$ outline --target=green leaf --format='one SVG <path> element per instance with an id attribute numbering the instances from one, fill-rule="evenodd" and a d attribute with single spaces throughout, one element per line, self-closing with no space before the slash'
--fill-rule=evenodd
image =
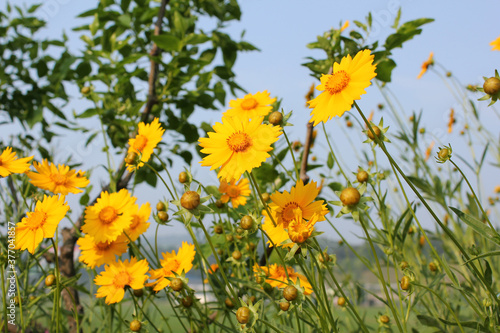
<path id="1" fill-rule="evenodd" d="M 333 156 L 331 152 L 329 152 L 327 160 L 327 167 L 330 169 L 332 169 L 334 165 L 334 161 Z"/>
<path id="2" fill-rule="evenodd" d="M 426 326 L 441 328 L 439 321 L 435 318 L 425 315 L 417 315 L 417 318 L 420 322 L 421 323 Z"/>
<path id="3" fill-rule="evenodd" d="M 225 91 L 222 82 L 221 83 L 220 81 L 215 84 L 213 89 L 215 98 L 222 104 L 220 105 L 225 105 L 226 92 Z"/>
<path id="4" fill-rule="evenodd" d="M 99 20 L 98 15 L 99 14 L 95 13 L 93 22 L 89 25 L 90 33 L 91 31 L 92 36 L 96 36 L 95 35 L 99 27 Z"/>
<path id="5" fill-rule="evenodd" d="M 396 66 L 396 64 L 392 59 L 386 58 L 377 63 L 376 72 L 377 76 L 375 77 L 379 80 L 383 82 L 391 82 L 391 77 L 392 71 Z"/>
<path id="6" fill-rule="evenodd" d="M 200 44 L 204 43 L 210 40 L 210 39 L 207 35 L 203 34 L 199 34 L 191 33 L 187 35 L 183 40 L 185 44 L 193 45 Z"/>
<path id="7" fill-rule="evenodd" d="M 161 48 L 166 51 L 180 51 L 181 47 L 181 41 L 176 37 L 170 34 L 163 34 L 156 36 L 152 36 L 152 40 Z"/>
<path id="8" fill-rule="evenodd" d="M 484 260 L 486 266 L 484 274 L 485 281 L 491 288 L 492 286 L 492 270 L 488 261 Z"/>
<path id="9" fill-rule="evenodd" d="M 487 225 L 481 221 L 471 216 L 466 214 L 459 210 L 453 207 L 449 207 L 454 213 L 458 215 L 458 217 L 478 233 L 482 236 L 492 241 L 498 245 L 500 245 L 500 237 L 498 233 Z"/>
<path id="10" fill-rule="evenodd" d="M 343 188 L 342 184 L 337 182 L 333 182 L 327 185 L 331 190 L 335 192 L 337 191 L 341 191 Z"/>
<path id="11" fill-rule="evenodd" d="M 131 26 L 131 19 L 130 15 L 126 14 L 122 14 L 124 15 L 119 16 L 117 20 L 118 24 L 119 23 L 126 28 L 130 28 Z"/>

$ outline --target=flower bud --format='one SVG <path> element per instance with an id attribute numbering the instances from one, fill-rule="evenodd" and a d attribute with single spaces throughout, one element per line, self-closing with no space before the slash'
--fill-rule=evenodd
<path id="1" fill-rule="evenodd" d="M 225 303 L 226 307 L 231 308 L 235 307 L 234 306 L 234 303 L 233 302 L 230 298 L 226 298 L 225 301 Z"/>
<path id="2" fill-rule="evenodd" d="M 135 332 L 139 332 L 141 329 L 141 322 L 137 320 L 134 320 L 130 322 L 130 326 L 129 327 L 131 331 Z"/>
<path id="3" fill-rule="evenodd" d="M 386 324 L 390 322 L 390 320 L 389 316 L 385 315 L 381 315 L 379 318 L 380 322 Z"/>
<path id="4" fill-rule="evenodd" d="M 239 250 L 235 250 L 232 254 L 232 258 L 236 260 L 240 260 L 242 258 L 242 254 Z"/>
<path id="5" fill-rule="evenodd" d="M 183 171 L 179 173 L 178 179 L 180 183 L 186 183 L 188 181 L 188 177 L 187 173 Z"/>
<path id="6" fill-rule="evenodd" d="M 126 163 L 131 165 L 136 164 L 136 163 L 138 159 L 138 154 L 135 152 L 128 152 L 124 160 Z"/>
<path id="7" fill-rule="evenodd" d="M 140 289 L 134 289 L 133 292 L 134 296 L 139 298 L 143 296 L 144 292 L 142 288 Z"/>
<path id="8" fill-rule="evenodd" d="M 280 125 L 283 119 L 283 117 L 282 113 L 278 111 L 275 111 L 270 114 L 268 119 L 270 124 L 275 125 Z"/>
<path id="9" fill-rule="evenodd" d="M 337 301 L 337 303 L 339 306 L 343 306 L 342 307 L 346 305 L 346 299 L 343 297 L 339 297 Z"/>
<path id="10" fill-rule="evenodd" d="M 245 230 L 249 230 L 252 229 L 253 225 L 253 219 L 251 216 L 247 215 L 245 215 L 241 220 L 240 224 L 241 228 Z"/>
<path id="11" fill-rule="evenodd" d="M 377 137 L 378 138 L 380 138 L 381 132 L 380 128 L 377 126 L 372 126 L 373 131 Z M 374 141 L 375 141 L 375 137 L 370 129 L 368 128 L 367 130 L 367 134 L 370 139 Z"/>
<path id="12" fill-rule="evenodd" d="M 53 285 L 55 283 L 56 279 L 55 275 L 51 274 L 50 274 L 46 276 L 45 283 L 46 286 L 49 287 Z"/>
<path id="13" fill-rule="evenodd" d="M 359 203 L 361 197 L 359 192 L 356 188 L 348 187 L 343 190 L 342 191 L 340 195 L 340 199 L 343 205 L 346 206 L 351 206 L 355 205 Z"/>
<path id="14" fill-rule="evenodd" d="M 288 302 L 280 302 L 279 306 L 282 311 L 288 311 L 289 307 L 290 307 L 290 303 Z"/>
<path id="15" fill-rule="evenodd" d="M 500 79 L 499 79 L 496 77 L 491 77 L 487 79 L 486 80 L 483 85 L 484 92 L 489 95 L 495 95 L 499 93 L 500 91 Z"/>
<path id="16" fill-rule="evenodd" d="M 196 208 L 200 203 L 200 195 L 195 191 L 187 191 L 182 195 L 181 200 L 181 206 L 186 209 L 190 210 Z"/>
<path id="17" fill-rule="evenodd" d="M 183 281 L 179 278 L 175 278 L 171 280 L 170 285 L 172 289 L 172 290 L 177 291 L 181 291 L 183 288 Z"/>
<path id="18" fill-rule="evenodd" d="M 283 294 L 284 298 L 288 301 L 292 301 L 298 298 L 298 291 L 296 287 L 294 286 L 288 285 L 290 286 L 285 287 L 284 291 L 283 289 Z"/>
<path id="19" fill-rule="evenodd" d="M 217 234 L 222 234 L 223 232 L 223 227 L 220 225 L 216 225 L 214 228 L 214 232 Z"/>
<path id="20" fill-rule="evenodd" d="M 270 199 L 270 195 L 268 193 L 264 193 L 263 192 L 262 197 L 264 201 L 264 202 L 268 202 Z"/>
<path id="21" fill-rule="evenodd" d="M 369 175 L 366 171 L 362 170 L 360 170 L 357 174 L 357 178 L 358 182 L 363 183 L 367 181 L 368 181 Z"/>
<path id="22" fill-rule="evenodd" d="M 166 209 L 166 208 L 165 204 L 161 201 L 159 201 L 156 205 L 157 212 L 158 211 L 165 211 Z"/>
<path id="23" fill-rule="evenodd" d="M 242 324 L 246 324 L 248 323 L 250 319 L 251 313 L 250 309 L 247 307 L 241 307 L 237 310 L 236 315 L 236 317 L 239 323 Z"/>
<path id="24" fill-rule="evenodd" d="M 187 308 L 191 307 L 193 303 L 193 300 L 191 296 L 185 296 L 187 297 L 182 298 L 181 302 L 184 307 Z"/>
<path id="25" fill-rule="evenodd" d="M 219 207 L 219 209 L 224 207 L 224 203 L 219 199 L 217 199 L 215 203 L 215 205 L 218 209 Z"/>
<path id="26" fill-rule="evenodd" d="M 91 89 L 90 87 L 86 86 L 81 88 L 81 93 L 85 95 L 90 93 Z"/>
<path id="27" fill-rule="evenodd" d="M 411 284 L 410 280 L 408 276 L 403 276 L 401 279 L 400 285 L 402 290 L 407 290 L 409 289 Z"/>
<path id="28" fill-rule="evenodd" d="M 167 222 L 169 218 L 168 212 L 167 214 L 165 211 L 160 211 L 157 213 L 158 219 L 162 222 Z"/>

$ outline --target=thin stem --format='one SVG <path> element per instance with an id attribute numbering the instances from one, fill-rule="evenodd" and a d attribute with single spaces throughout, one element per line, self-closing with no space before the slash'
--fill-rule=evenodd
<path id="1" fill-rule="evenodd" d="M 293 152 L 293 148 L 289 140 L 284 128 L 283 129 L 283 133 L 289 147 L 293 161 L 295 173 L 296 173 L 296 179 L 299 179 L 300 177 L 299 172 L 297 167 L 297 163 Z"/>

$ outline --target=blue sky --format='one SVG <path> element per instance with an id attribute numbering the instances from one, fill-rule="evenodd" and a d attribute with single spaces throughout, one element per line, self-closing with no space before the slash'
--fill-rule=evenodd
<path id="1" fill-rule="evenodd" d="M 367 0 L 352 2 L 345 1 L 248 0 L 240 1 L 243 14 L 240 22 L 231 24 L 226 30 L 236 38 L 245 29 L 245 40 L 257 46 L 262 51 L 240 54 L 233 71 L 237 74 L 237 82 L 249 92 L 268 90 L 272 95 L 283 99 L 282 106 L 286 112 L 294 110 L 291 120 L 295 127 L 286 129 L 292 140 L 304 140 L 305 125 L 309 118 L 309 112 L 304 105 L 304 95 L 315 80 L 309 76 L 309 70 L 302 66 L 308 56 L 323 57 L 323 53 L 306 48 L 306 44 L 315 41 L 316 37 L 333 27 L 338 28 L 343 20 L 351 20 L 351 26 L 346 33 L 353 27 L 352 20 L 364 21 L 368 12 L 372 12 L 374 23 L 374 36 L 370 41 L 380 38 L 384 39 L 390 32 L 397 9 L 402 8 L 401 22 L 423 17 L 434 18 L 435 22 L 425 25 L 422 33 L 393 53 L 398 66 L 393 73 L 393 82 L 390 86 L 408 115 L 413 111 L 424 111 L 423 121 L 428 133 L 435 133 L 442 140 L 434 147 L 451 142 L 458 152 L 462 152 L 463 141 L 456 133 L 449 135 L 445 133 L 449 111 L 452 106 L 460 113 L 459 106 L 443 82 L 436 74 L 429 72 L 420 80 L 415 79 L 422 63 L 433 50 L 436 61 L 451 71 L 463 84 L 482 83 L 482 76 L 493 76 L 495 67 L 500 62 L 500 51 L 490 51 L 489 43 L 500 35 L 499 23 L 500 1 L 371 1 Z M 98 1 L 47 0 L 40 12 L 47 18 L 48 26 L 44 34 L 57 38 L 64 29 L 70 38 L 70 44 L 74 51 L 82 48 L 81 42 L 71 28 L 86 23 L 81 19 L 75 19 L 76 15 L 95 6 Z M 363 138 L 359 131 L 346 130 L 343 119 L 327 123 L 328 132 L 340 134 L 332 136 L 347 169 L 356 170 L 358 165 L 356 154 L 350 146 L 350 140 L 359 146 Z M 359 103 L 367 114 L 383 101 L 377 87 L 370 87 Z M 498 123 L 498 117 L 484 103 L 479 105 L 485 125 Z M 212 123 L 219 120 L 222 112 L 209 112 L 201 110 L 193 116 Z M 157 190 L 139 198 L 139 203 L 150 199 L 154 204 L 163 191 Z M 374 119 L 384 116 L 385 124 L 390 126 L 393 122 L 388 113 L 377 112 Z M 325 155 L 324 144 L 320 141 L 314 153 L 321 159 Z M 206 170 L 193 162 L 193 174 L 205 176 Z M 79 113 L 84 106 L 77 101 L 70 106 Z M 90 163 L 95 166 L 97 158 L 101 164 L 103 155 L 95 154 Z M 488 194 L 495 184 L 491 182 L 484 187 Z M 341 230 L 349 232 L 354 230 L 342 223 Z M 214 173 L 209 175 L 210 182 L 217 183 Z M 181 233 L 182 227 L 178 226 L 174 231 Z M 39 1 L 25 0 L 28 5 Z M 436 139 L 429 135 L 426 142 Z M 180 167 L 172 171 L 175 175 Z M 93 183 L 97 184 L 99 180 L 93 179 Z M 496 136 L 499 131 L 493 130 Z"/>

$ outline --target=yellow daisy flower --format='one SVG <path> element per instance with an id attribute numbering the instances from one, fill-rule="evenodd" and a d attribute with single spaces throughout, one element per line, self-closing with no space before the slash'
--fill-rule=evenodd
<path id="1" fill-rule="evenodd" d="M 366 93 L 365 88 L 371 85 L 371 81 L 376 75 L 375 71 L 376 67 L 373 63 L 374 56 L 370 54 L 370 50 L 362 50 L 353 58 L 349 55 L 343 58 L 340 63 L 334 63 L 333 67 L 333 71 L 331 75 L 322 75 L 321 79 L 321 84 L 316 87 L 316 89 L 323 92 L 314 99 L 308 102 L 310 108 L 314 108 L 311 112 L 312 117 L 310 121 L 316 126 L 319 122 L 325 122 L 335 116 L 341 117 L 345 112 L 350 110 L 354 101 L 360 99 L 362 94 Z"/>
<path id="2" fill-rule="evenodd" d="M 136 213 L 132 213 L 132 223 L 128 229 L 125 232 L 132 241 L 134 241 L 138 239 L 140 235 L 144 233 L 149 227 L 151 223 L 147 223 L 147 222 L 151 214 L 151 207 L 148 202 L 140 206 L 134 205 Z"/>
<path id="3" fill-rule="evenodd" d="M 263 117 L 267 115 L 272 109 L 272 105 L 276 100 L 276 98 L 270 98 L 270 93 L 266 90 L 255 94 L 248 94 L 243 98 L 229 101 L 229 105 L 231 108 L 226 111 L 222 116 L 231 117 L 236 116 L 245 119 L 252 119 L 258 117 Z"/>
<path id="4" fill-rule="evenodd" d="M 433 56 L 433 52 L 430 52 L 429 58 L 425 61 L 422 63 L 421 70 L 417 77 L 417 79 L 420 79 L 426 72 L 427 71 L 429 66 L 434 64 Z"/>
<path id="5" fill-rule="evenodd" d="M 138 261 L 134 256 L 129 260 L 123 261 L 119 260 L 110 264 L 105 266 L 105 270 L 98 275 L 94 280 L 95 285 L 101 286 L 97 291 L 96 297 L 101 298 L 106 297 L 105 302 L 106 304 L 110 304 L 119 302 L 123 299 L 125 292 L 125 287 L 129 286 L 133 289 L 140 289 L 144 287 L 144 282 L 149 278 L 146 274 L 149 269 L 148 263 L 145 259 Z"/>
<path id="6" fill-rule="evenodd" d="M 89 184 L 89 180 L 85 177 L 83 172 L 81 171 L 70 170 L 69 166 L 60 164 L 56 166 L 48 161 L 44 159 L 42 163 L 34 162 L 33 165 L 38 172 L 28 172 L 27 174 L 30 179 L 32 184 L 42 189 L 47 190 L 55 194 L 61 194 L 66 195 L 69 193 L 79 193 L 84 191 L 79 188 L 84 188 Z"/>
<path id="7" fill-rule="evenodd" d="M 254 272 L 258 274 L 266 274 L 266 282 L 270 284 L 271 286 L 279 288 L 284 288 L 289 285 L 286 273 L 284 267 L 277 264 L 270 264 L 269 267 L 265 266 L 258 266 L 257 263 L 254 267 Z M 300 282 L 300 286 L 305 289 L 304 294 L 308 295 L 312 293 L 312 287 L 305 276 L 299 273 L 295 272 L 292 267 L 288 266 L 287 268 L 288 274 L 289 279 L 293 281 L 296 285 L 298 279 Z"/>
<path id="8" fill-rule="evenodd" d="M 0 156 L 0 177 L 6 177 L 13 173 L 23 173 L 29 170 L 30 165 L 28 163 L 34 156 L 22 158 L 16 158 L 16 152 L 12 152 L 12 148 L 10 147 L 5 148 Z"/>
<path id="9" fill-rule="evenodd" d="M 130 172 L 144 165 L 144 163 L 148 161 L 158 143 L 162 140 L 162 136 L 165 130 L 161 126 L 157 117 L 150 124 L 146 124 L 142 122 L 138 124 L 138 133 L 135 138 L 131 138 L 128 143 L 129 145 L 128 153 L 135 152 L 140 156 L 140 161 L 137 165 L 127 164 L 128 170 Z"/>
<path id="10" fill-rule="evenodd" d="M 492 41 L 489 45 L 492 46 L 492 51 L 495 50 L 500 51 L 500 35 L 499 37 Z"/>
<path id="11" fill-rule="evenodd" d="M 104 264 L 114 262 L 116 255 L 120 256 L 127 251 L 129 239 L 124 235 L 118 236 L 116 240 L 108 242 L 96 242 L 93 237 L 89 235 L 85 235 L 77 240 L 77 244 L 79 245 L 81 252 L 79 257 L 79 261 L 85 263 L 88 267 L 94 269 L 96 266 L 100 266 Z"/>
<path id="12" fill-rule="evenodd" d="M 275 222 L 287 229 L 290 222 L 294 220 L 297 214 L 300 213 L 304 219 L 309 220 L 312 218 L 315 213 L 318 214 L 318 221 L 323 221 L 325 215 L 329 212 L 323 200 L 314 201 L 319 193 L 319 189 L 316 182 L 311 182 L 306 185 L 300 179 L 296 186 L 292 187 L 289 194 L 286 190 L 282 193 L 276 192 L 271 195 L 272 202 L 269 205 Z M 269 217 L 264 209 L 263 214 L 267 220 Z"/>
<path id="13" fill-rule="evenodd" d="M 273 149 L 271 145 L 278 140 L 278 136 L 281 135 L 281 127 L 266 124 L 262 124 L 262 117 L 256 117 L 251 120 L 241 119 L 237 117 L 222 117 L 222 123 L 217 123 L 213 126 L 214 132 L 208 132 L 208 138 L 199 138 L 200 146 L 204 148 L 200 151 L 208 155 L 200 163 L 204 166 L 210 166 L 212 170 L 220 167 L 218 177 L 224 179 L 228 182 L 240 178 L 242 174 L 246 171 L 250 172 L 253 168 L 260 166 L 269 156 L 268 152 Z"/>
<path id="14" fill-rule="evenodd" d="M 116 193 L 102 192 L 100 197 L 95 204 L 86 208 L 85 213 L 85 222 L 80 231 L 94 237 L 95 242 L 105 242 L 114 241 L 125 230 L 131 226 L 132 222 L 132 215 L 134 212 L 134 205 L 136 198 L 131 196 L 125 188 Z"/>
<path id="15" fill-rule="evenodd" d="M 16 228 L 16 249 L 22 250 L 27 249 L 31 254 L 35 254 L 35 250 L 44 238 L 53 238 L 59 223 L 63 219 L 70 208 L 66 202 L 64 196 L 48 196 L 44 195 L 43 200 L 37 202 L 34 211 L 27 213 L 27 217 L 23 218 L 21 222 L 17 223 Z"/>
<path id="16" fill-rule="evenodd" d="M 288 231 L 288 236 L 292 242 L 300 244 L 305 242 L 311 235 L 314 230 L 314 226 L 318 220 L 319 215 L 315 213 L 311 219 L 307 221 L 303 219 L 300 212 L 293 221 L 289 224 Z"/>
<path id="17" fill-rule="evenodd" d="M 154 286 L 153 290 L 157 292 L 169 286 L 171 281 L 166 277 L 175 277 L 175 273 L 180 275 L 184 271 L 186 274 L 193 266 L 192 262 L 194 259 L 195 254 L 194 245 L 183 242 L 177 254 L 173 251 L 170 253 L 163 253 L 163 259 L 159 261 L 162 267 L 158 269 L 150 271 L 151 279 L 157 281 L 145 285 L 147 286 Z"/>
<path id="18" fill-rule="evenodd" d="M 236 181 L 234 180 L 229 183 L 223 180 L 220 182 L 219 191 L 222 195 L 220 200 L 224 203 L 226 203 L 230 200 L 234 209 L 241 205 L 245 205 L 247 201 L 246 197 L 250 195 L 251 192 L 248 179 L 242 178 L 236 185 Z"/>

